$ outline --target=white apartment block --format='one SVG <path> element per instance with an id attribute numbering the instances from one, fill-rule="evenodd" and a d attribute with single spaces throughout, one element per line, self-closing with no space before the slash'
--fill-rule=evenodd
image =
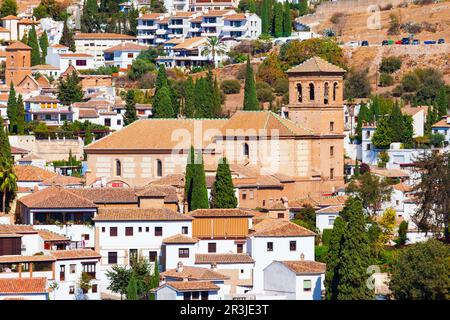
<path id="1" fill-rule="evenodd" d="M 76 50 L 77 54 L 83 54 L 92 55 L 94 58 L 94 69 L 105 65 L 104 51 L 109 48 L 129 42 L 133 43 L 137 41 L 136 37 L 128 35 L 121 34 L 103 33 L 93 33 L 89 34 L 83 33 L 78 33 L 74 35 Z"/>
<path id="2" fill-rule="evenodd" d="M 54 67 L 58 68 L 58 73 L 59 75 L 65 71 L 66 71 L 69 66 L 73 66 L 75 69 L 80 70 L 95 69 L 95 60 L 94 56 L 90 54 L 77 52 L 75 53 L 71 52 L 68 47 L 60 44 L 56 44 L 47 48 L 46 63 Z"/>

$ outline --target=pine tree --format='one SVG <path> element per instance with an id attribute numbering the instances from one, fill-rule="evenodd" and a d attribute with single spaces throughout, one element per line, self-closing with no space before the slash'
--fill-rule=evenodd
<path id="1" fill-rule="evenodd" d="M 438 114 L 439 118 L 440 118 L 447 115 L 448 110 L 449 106 L 449 99 L 446 88 L 445 86 L 441 86 L 439 93 L 438 100 L 437 98 Z"/>
<path id="2" fill-rule="evenodd" d="M 129 11 L 127 16 L 129 25 L 129 34 L 135 36 L 137 35 L 137 29 L 139 13 L 138 9 L 134 8 L 134 5 L 132 5 Z"/>
<path id="3" fill-rule="evenodd" d="M 306 0 L 300 0 L 299 9 L 299 15 L 302 16 L 307 14 L 308 12 L 308 1 Z"/>
<path id="4" fill-rule="evenodd" d="M 127 300 L 138 300 L 137 287 L 137 282 L 136 278 L 134 274 L 132 274 L 129 281 L 127 288 Z"/>
<path id="5" fill-rule="evenodd" d="M 24 135 L 25 131 L 25 111 L 23 98 L 21 94 L 19 94 L 17 100 L 17 134 L 20 135 Z"/>
<path id="6" fill-rule="evenodd" d="M 0 18 L 6 17 L 6 16 L 10 15 L 17 16 L 18 12 L 18 8 L 16 0 L 3 0 L 0 9 Z"/>
<path id="7" fill-rule="evenodd" d="M 86 127 L 84 141 L 84 145 L 89 145 L 93 140 L 93 135 L 91 131 L 91 127 L 89 123 L 88 124 Z"/>
<path id="8" fill-rule="evenodd" d="M 17 134 L 17 128 L 18 114 L 17 101 L 15 89 L 13 84 L 11 81 L 7 104 L 7 115 L 9 123 L 9 131 L 14 134 Z"/>
<path id="9" fill-rule="evenodd" d="M 339 260 L 340 265 L 339 274 L 339 283 L 337 287 L 338 292 L 337 297 L 338 300 L 369 300 L 374 298 L 374 294 L 373 290 L 369 289 L 366 283 L 367 277 L 367 270 L 371 263 L 371 250 L 366 229 L 366 219 L 363 212 L 363 207 L 360 200 L 352 197 L 348 199 L 342 214 L 348 222 L 344 233 Z"/>
<path id="10" fill-rule="evenodd" d="M 274 12 L 274 33 L 273 33 L 275 37 L 279 37 L 283 36 L 283 6 L 281 2 L 277 2 L 275 5 Z"/>
<path id="11" fill-rule="evenodd" d="M 199 209 L 209 208 L 209 204 L 206 183 L 205 173 L 204 169 L 204 165 L 201 152 L 197 156 L 196 164 L 195 162 L 193 173 L 191 193 L 190 197 L 189 210 L 191 211 Z"/>
<path id="12" fill-rule="evenodd" d="M 400 108 L 397 102 L 392 109 L 388 119 L 388 124 L 390 128 L 391 133 L 392 133 L 391 137 L 391 141 L 394 142 L 402 142 L 402 136 L 404 128 L 403 127 L 403 116 Z"/>
<path id="13" fill-rule="evenodd" d="M 236 208 L 237 204 L 237 199 L 235 194 L 234 187 L 232 181 L 231 172 L 226 158 L 222 158 L 219 163 L 216 172 L 216 176 L 211 192 L 211 208 Z"/>
<path id="14" fill-rule="evenodd" d="M 99 32 L 100 30 L 99 16 L 98 9 L 97 1 L 95 0 L 86 0 L 83 7 L 81 19 L 81 31 L 87 33 L 92 33 Z"/>
<path id="15" fill-rule="evenodd" d="M 126 110 L 124 116 L 124 125 L 128 125 L 139 119 L 138 118 L 136 113 L 135 102 L 135 94 L 133 90 L 128 90 L 126 97 Z"/>
<path id="16" fill-rule="evenodd" d="M 49 43 L 47 34 L 45 30 L 44 31 L 40 37 L 39 40 L 39 45 L 41 49 L 41 64 L 46 64 L 47 47 L 48 48 L 49 47 Z"/>
<path id="17" fill-rule="evenodd" d="M 368 108 L 366 104 L 362 104 L 360 107 L 360 112 L 359 110 L 357 125 L 355 131 L 356 129 L 357 138 L 360 142 L 362 139 L 362 126 L 364 122 L 368 122 L 371 121 L 371 117 L 372 118 L 370 109 Z"/>
<path id="18" fill-rule="evenodd" d="M 167 86 L 162 86 L 157 92 L 153 99 L 153 103 L 152 106 L 155 118 L 172 118 L 177 117 L 173 109 L 172 101 L 169 90 Z"/>
<path id="19" fill-rule="evenodd" d="M 256 13 L 257 11 L 256 1 L 254 0 L 249 0 L 248 3 L 248 11 L 251 13 Z"/>
<path id="20" fill-rule="evenodd" d="M 72 72 L 72 74 L 68 75 L 66 79 L 60 79 L 58 86 L 58 92 L 57 96 L 61 103 L 65 105 L 69 105 L 75 102 L 79 102 L 83 100 L 83 96 L 84 96 L 81 85 L 80 80 L 76 72 Z"/>
<path id="21" fill-rule="evenodd" d="M 40 51 L 38 40 L 36 32 L 34 25 L 33 25 L 29 33 L 28 44 L 31 48 L 31 65 L 33 66 L 41 64 L 41 60 Z"/>
<path id="22" fill-rule="evenodd" d="M 194 100 L 195 100 L 194 91 L 195 90 L 194 83 L 191 76 L 190 75 L 185 83 L 185 89 L 184 104 L 184 108 L 183 112 L 185 117 L 188 118 L 194 118 L 195 113 Z"/>
<path id="23" fill-rule="evenodd" d="M 155 81 L 155 92 L 156 94 L 158 90 L 163 87 L 163 86 L 168 87 L 168 78 L 165 67 L 163 64 L 161 64 L 158 69 L 157 77 Z"/>
<path id="24" fill-rule="evenodd" d="M 21 42 L 25 44 L 26 45 L 28 45 L 28 33 L 26 29 L 24 32 L 23 38 L 22 36 Z"/>
<path id="25" fill-rule="evenodd" d="M 244 99 L 244 104 L 243 109 L 248 111 L 253 110 L 260 110 L 256 92 L 255 82 L 253 74 L 253 69 L 250 62 L 250 56 L 247 57 L 246 74 L 245 80 Z"/>
<path id="26" fill-rule="evenodd" d="M 437 113 L 437 106 L 435 105 L 433 105 L 429 107 L 426 119 L 426 122 L 424 126 L 424 130 L 426 135 L 430 135 L 431 134 L 432 126 L 433 125 L 436 123 L 438 118 Z"/>
<path id="27" fill-rule="evenodd" d="M 61 38 L 59 43 L 68 47 L 70 51 L 75 52 L 76 50 L 75 42 L 74 40 L 72 31 L 69 28 L 67 22 L 67 18 L 64 22 L 63 30 Z"/>
<path id="28" fill-rule="evenodd" d="M 377 127 L 372 138 L 372 141 L 375 147 L 381 149 L 387 149 L 389 148 L 391 143 L 392 143 L 392 131 L 388 123 L 388 118 L 384 117 L 379 119 L 377 123 Z"/>
<path id="29" fill-rule="evenodd" d="M 327 267 L 325 276 L 325 280 L 324 284 L 326 289 L 326 300 L 336 300 L 338 295 L 339 274 L 340 268 L 341 247 L 346 226 L 345 221 L 341 217 L 337 217 L 334 223 L 331 235 L 329 247 L 326 258 L 326 263 Z"/>
<path id="30" fill-rule="evenodd" d="M 283 7 L 283 37 L 287 37 L 291 36 L 292 31 L 292 27 L 291 14 L 290 5 L 288 1 L 286 0 Z"/>

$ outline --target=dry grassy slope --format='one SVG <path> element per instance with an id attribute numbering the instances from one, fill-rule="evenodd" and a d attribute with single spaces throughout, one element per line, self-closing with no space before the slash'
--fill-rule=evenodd
<path id="1" fill-rule="evenodd" d="M 368 22 L 372 14 L 366 13 L 350 14 L 346 16 L 342 34 L 338 39 L 345 42 L 352 41 L 368 40 L 371 43 L 375 43 L 379 44 L 382 40 L 387 39 L 398 40 L 403 36 L 407 36 L 406 33 L 395 36 L 388 36 L 387 32 L 389 25 L 390 18 L 389 17 L 392 12 L 400 17 L 400 23 L 413 22 L 419 23 L 426 22 L 437 25 L 437 33 L 423 32 L 416 35 L 418 39 L 422 40 L 444 38 L 448 43 L 450 40 L 450 1 L 446 2 L 433 4 L 422 6 L 410 5 L 406 8 L 397 8 L 379 12 L 381 16 L 381 29 L 368 29 Z M 315 27 L 314 30 L 319 32 L 333 25 L 329 20 L 331 13 L 328 18 L 322 23 Z"/>

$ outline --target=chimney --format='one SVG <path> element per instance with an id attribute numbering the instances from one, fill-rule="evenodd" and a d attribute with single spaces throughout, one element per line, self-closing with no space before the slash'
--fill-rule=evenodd
<path id="1" fill-rule="evenodd" d="M 300 258 L 301 261 L 304 261 L 304 257 L 305 258 L 303 253 L 301 253 Z"/>
<path id="2" fill-rule="evenodd" d="M 216 271 L 217 269 L 217 263 L 216 262 L 212 262 L 211 265 L 211 270 Z"/>
<path id="3" fill-rule="evenodd" d="M 176 272 L 179 273 L 183 272 L 183 264 L 180 260 L 177 264 Z"/>

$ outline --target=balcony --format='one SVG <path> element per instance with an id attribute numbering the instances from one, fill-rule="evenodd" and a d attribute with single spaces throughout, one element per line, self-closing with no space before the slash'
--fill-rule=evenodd
<path id="1" fill-rule="evenodd" d="M 168 30 L 164 29 L 159 29 L 157 30 L 156 31 L 156 35 L 164 35 L 168 33 Z"/>
<path id="2" fill-rule="evenodd" d="M 244 32 L 248 30 L 247 26 L 244 25 L 240 26 L 233 26 L 227 25 L 222 28 L 222 31 L 227 32 Z"/>
<path id="3" fill-rule="evenodd" d="M 138 37 L 140 39 L 153 39 L 155 38 L 155 34 L 138 34 L 137 38 Z"/>

